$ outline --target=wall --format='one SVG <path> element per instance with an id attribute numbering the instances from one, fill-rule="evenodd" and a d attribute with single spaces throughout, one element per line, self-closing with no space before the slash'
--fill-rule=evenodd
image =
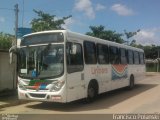
<path id="1" fill-rule="evenodd" d="M 8 51 L 0 51 L 0 91 L 7 89 L 12 89 L 16 88 L 16 77 L 15 64 L 16 66 L 15 62 L 12 64 L 9 63 L 9 55 Z"/>

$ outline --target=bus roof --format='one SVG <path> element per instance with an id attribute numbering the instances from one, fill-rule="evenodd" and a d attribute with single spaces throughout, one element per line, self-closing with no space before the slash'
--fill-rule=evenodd
<path id="1" fill-rule="evenodd" d="M 114 42 L 107 40 L 102 39 L 90 36 L 78 33 L 70 31 L 71 30 L 48 30 L 50 31 L 45 31 L 37 32 L 25 35 L 24 37 L 25 37 L 33 35 L 43 34 L 48 33 L 61 32 L 65 34 L 67 34 L 65 35 L 69 38 L 76 38 L 82 40 L 91 41 L 97 43 L 107 44 L 111 46 L 115 46 L 117 47 L 129 49 L 134 50 L 141 52 L 145 52 L 141 49 L 137 48 L 122 44 Z"/>
<path id="2" fill-rule="evenodd" d="M 90 36 L 81 34 L 79 33 L 68 31 L 67 30 L 68 37 L 76 38 L 88 41 L 92 41 L 96 43 L 102 43 L 107 44 L 111 46 L 114 46 L 128 49 L 135 50 L 141 52 L 145 52 L 141 49 L 130 46 L 118 43 L 107 40 L 102 39 Z"/>

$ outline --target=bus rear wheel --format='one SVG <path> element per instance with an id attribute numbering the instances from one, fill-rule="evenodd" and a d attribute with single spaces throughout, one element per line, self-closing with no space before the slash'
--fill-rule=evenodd
<path id="1" fill-rule="evenodd" d="M 135 85 L 134 76 L 132 74 L 130 77 L 129 87 L 128 85 L 129 90 L 132 90 L 133 89 Z"/>

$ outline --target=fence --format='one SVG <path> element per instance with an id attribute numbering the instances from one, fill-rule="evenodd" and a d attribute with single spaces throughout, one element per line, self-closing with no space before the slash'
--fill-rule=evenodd
<path id="1" fill-rule="evenodd" d="M 160 72 L 160 61 L 158 60 L 146 60 L 146 72 Z"/>
<path id="2" fill-rule="evenodd" d="M 4 51 L 0 50 L 0 91 L 7 89 L 12 89 L 16 88 L 16 81 L 15 83 L 16 79 L 16 76 L 15 63 L 11 65 L 10 63 L 9 65 L 9 55 L 8 51 Z"/>

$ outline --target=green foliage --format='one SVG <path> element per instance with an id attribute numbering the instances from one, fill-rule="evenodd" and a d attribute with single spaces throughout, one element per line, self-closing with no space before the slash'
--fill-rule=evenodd
<path id="1" fill-rule="evenodd" d="M 153 45 L 151 46 L 144 46 L 143 49 L 144 49 L 146 58 L 148 59 L 151 58 L 149 59 L 154 59 L 158 58 L 158 50 L 160 55 L 160 46 L 157 46 Z"/>
<path id="2" fill-rule="evenodd" d="M 158 57 L 158 50 L 160 55 L 160 46 L 151 45 L 149 46 L 144 46 L 140 44 L 139 45 L 135 44 L 131 46 L 135 47 L 140 48 L 144 50 L 145 54 L 145 58 L 148 59 L 157 59 Z"/>
<path id="3" fill-rule="evenodd" d="M 158 64 L 156 63 L 146 63 L 146 72 L 157 72 L 157 66 Z M 160 68 L 160 64 L 159 64 L 159 68 Z M 159 70 L 159 72 L 160 72 L 160 71 Z"/>
<path id="4" fill-rule="evenodd" d="M 127 44 L 134 47 L 137 47 L 137 45 L 136 45 L 136 40 L 133 39 L 133 40 L 130 39 L 132 38 L 133 36 L 137 35 L 138 32 L 140 32 L 140 29 L 137 30 L 137 31 L 134 32 L 127 32 L 126 30 L 124 30 L 124 35 L 125 35 L 125 37 L 126 37 L 127 41 L 124 42 L 127 42 Z M 129 42 L 131 43 L 129 44 Z M 131 42 L 130 41 L 131 41 Z"/>
<path id="5" fill-rule="evenodd" d="M 112 41 L 119 43 L 122 43 L 127 42 L 131 44 L 128 44 L 128 45 L 142 49 L 144 49 L 145 54 L 145 58 L 148 59 L 154 59 L 158 58 L 158 51 L 160 51 L 160 46 L 150 45 L 152 46 L 144 46 L 140 44 L 137 44 L 135 39 L 132 39 L 132 37 L 136 35 L 139 31 L 140 33 L 140 29 L 134 32 L 128 32 L 125 30 L 124 29 L 124 34 L 121 34 L 117 33 L 114 31 L 109 30 L 105 30 L 105 27 L 101 25 L 99 26 L 91 26 L 89 27 L 91 31 L 92 32 L 87 32 L 86 34 L 91 36 L 107 40 Z M 126 37 L 127 41 L 124 41 L 122 38 L 123 35 Z M 159 53 L 160 55 L 160 52 Z"/>
<path id="6" fill-rule="evenodd" d="M 124 35 L 114 32 L 116 31 L 109 30 L 105 30 L 105 27 L 101 25 L 99 26 L 91 26 L 89 27 L 91 31 L 92 32 L 88 32 L 86 33 L 87 35 L 99 38 L 106 40 L 107 40 L 119 43 L 123 43 L 124 42 L 122 38 L 120 37 Z"/>
<path id="7" fill-rule="evenodd" d="M 38 18 L 34 18 L 31 22 L 33 32 L 35 32 L 47 30 L 51 30 L 64 29 L 60 26 L 66 23 L 64 21 L 69 18 L 73 16 L 70 15 L 66 17 L 61 18 L 63 19 L 56 19 L 56 15 L 51 15 L 47 13 L 42 12 L 44 11 L 39 11 L 33 10 L 38 16 Z"/>
<path id="8" fill-rule="evenodd" d="M 136 40 L 132 40 L 130 44 L 130 46 L 136 47 Z"/>
<path id="9" fill-rule="evenodd" d="M 15 37 L 9 34 L 7 34 L 0 32 L 0 49 L 7 50 L 10 48 L 12 44 L 12 41 L 14 38 Z"/>
<path id="10" fill-rule="evenodd" d="M 127 39 L 128 39 L 134 36 L 139 32 L 140 32 L 140 29 L 139 29 L 135 32 L 128 32 L 125 30 L 124 29 L 124 33 Z"/>
<path id="11" fill-rule="evenodd" d="M 145 53 L 145 58 L 148 59 L 154 59 L 158 58 L 158 49 L 160 52 L 160 46 L 151 45 L 149 46 L 144 46 L 140 44 L 138 44 L 137 45 L 136 40 L 133 39 L 130 43 L 130 47 L 131 46 L 143 49 Z M 135 32 L 128 32 L 125 30 L 124 29 L 124 34 L 129 42 L 130 40 L 133 36 L 135 36 L 139 31 L 140 33 L 140 29 Z"/>
<path id="12" fill-rule="evenodd" d="M 144 46 L 140 44 L 138 44 L 137 45 L 136 40 L 132 40 L 130 44 L 130 46 L 135 47 L 142 49 L 144 49 Z"/>

